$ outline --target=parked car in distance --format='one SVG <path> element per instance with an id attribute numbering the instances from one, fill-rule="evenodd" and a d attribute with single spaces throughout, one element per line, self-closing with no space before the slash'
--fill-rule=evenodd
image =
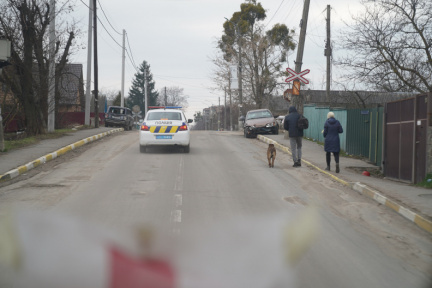
<path id="1" fill-rule="evenodd" d="M 244 129 L 244 138 L 256 137 L 257 134 L 262 134 L 270 133 L 278 135 L 279 131 L 279 126 L 276 120 L 277 116 L 273 116 L 270 110 L 266 109 L 259 109 L 253 110 L 248 111 L 245 118 Z"/>
<path id="2" fill-rule="evenodd" d="M 141 125 L 139 138 L 140 152 L 144 154 L 149 146 L 176 146 L 182 148 L 185 153 L 190 153 L 190 132 L 189 123 L 193 123 L 193 119 L 187 119 L 182 111 L 178 109 L 166 108 L 161 108 L 148 111 Z"/>
<path id="3" fill-rule="evenodd" d="M 125 130 L 131 130 L 133 126 L 134 118 L 133 120 L 133 115 L 131 109 L 125 107 L 115 106 L 110 106 L 105 114 L 105 127 L 124 127 Z"/>

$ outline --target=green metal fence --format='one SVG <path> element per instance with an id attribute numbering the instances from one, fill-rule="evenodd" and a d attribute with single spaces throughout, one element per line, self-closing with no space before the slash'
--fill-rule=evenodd
<path id="1" fill-rule="evenodd" d="M 344 130 L 344 133 L 340 134 L 340 145 L 342 150 L 346 150 L 346 134 L 345 132 L 347 120 L 347 110 L 343 109 L 333 109 L 331 110 L 327 107 L 317 107 L 314 105 L 304 105 L 304 113 L 305 117 L 309 119 L 309 128 L 306 130 L 304 130 L 304 136 L 320 142 L 324 142 L 323 132 L 325 121 L 327 120 L 327 116 L 328 112 L 333 111 L 336 119 L 340 122 Z"/>
<path id="2" fill-rule="evenodd" d="M 330 109 L 327 107 L 317 107 L 314 105 L 304 105 L 304 114 L 309 120 L 309 129 L 304 130 L 304 136 L 320 142 L 324 142 L 324 138 L 322 132 L 324 128 L 324 124 L 327 118 L 327 113 L 330 111 L 334 112 L 336 118 L 342 125 L 344 133 L 340 134 L 341 148 L 348 154 L 360 156 L 367 158 L 376 165 L 381 166 L 382 160 L 383 126 L 383 119 L 384 107 L 364 109 Z"/>

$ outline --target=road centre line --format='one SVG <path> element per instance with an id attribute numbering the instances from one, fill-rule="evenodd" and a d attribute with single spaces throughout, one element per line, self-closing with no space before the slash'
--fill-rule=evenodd
<path id="1" fill-rule="evenodd" d="M 172 216 L 172 221 L 175 223 L 181 223 L 181 210 L 175 210 L 171 212 Z"/>
<path id="2" fill-rule="evenodd" d="M 182 205 L 182 195 L 180 194 L 176 194 L 174 195 L 175 203 L 176 207 L 178 207 Z"/>
<path id="3" fill-rule="evenodd" d="M 178 168 L 179 167 L 177 175 L 175 182 L 174 189 L 176 191 L 181 191 L 183 190 L 184 168 L 184 159 L 183 154 L 180 158 L 179 164 Z"/>

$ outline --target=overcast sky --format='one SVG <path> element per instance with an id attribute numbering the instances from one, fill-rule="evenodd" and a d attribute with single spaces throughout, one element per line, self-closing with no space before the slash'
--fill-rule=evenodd
<path id="1" fill-rule="evenodd" d="M 214 68 L 210 59 L 217 52 L 216 43 L 222 34 L 225 17 L 230 18 L 233 13 L 240 10 L 241 0 L 123 0 L 119 1 L 98 1 L 109 20 L 109 24 L 100 8 L 97 15 L 110 35 L 105 31 L 102 25 L 98 24 L 99 91 L 121 90 L 121 60 L 122 29 L 126 30 L 130 46 L 126 45 L 132 60 L 126 57 L 125 85 L 125 95 L 127 95 L 136 71 L 132 65 L 133 60 L 137 66 L 145 60 L 149 63 L 157 91 L 170 86 L 177 86 L 184 89 L 184 94 L 188 96 L 189 106 L 187 110 L 187 117 L 192 118 L 194 113 L 212 105 L 217 105 L 219 97 L 222 105 L 224 101 L 224 92 L 212 91 L 213 84 L 211 79 Z M 338 31 L 343 27 L 343 21 L 350 21 L 352 14 L 357 14 L 362 7 L 357 0 L 311 0 L 302 70 L 308 69 L 312 71 L 306 76 L 311 82 L 308 88 L 315 89 L 325 89 L 326 58 L 324 56 L 324 49 L 326 33 L 326 6 L 330 4 L 332 9 L 331 16 L 332 42 L 337 44 Z M 276 23 L 282 23 L 296 30 L 297 36 L 300 31 L 299 24 L 303 9 L 303 0 L 265 0 L 259 1 L 267 12 L 267 17 L 263 22 L 268 30 Z M 83 34 L 80 40 L 82 44 L 87 44 L 88 9 L 89 0 L 76 0 L 77 8 L 74 16 L 79 20 Z M 71 62 L 84 64 L 84 78 L 86 74 L 87 51 L 83 49 L 71 58 Z M 293 68 L 297 50 L 289 58 L 290 67 Z M 335 49 L 334 57 L 338 56 Z"/>

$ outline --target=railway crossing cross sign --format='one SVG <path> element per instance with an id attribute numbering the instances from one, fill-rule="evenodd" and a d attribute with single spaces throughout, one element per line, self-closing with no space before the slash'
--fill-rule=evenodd
<path id="1" fill-rule="evenodd" d="M 309 84 L 309 81 L 305 78 L 302 77 L 310 72 L 309 68 L 299 73 L 297 73 L 293 70 L 291 68 L 287 68 L 286 71 L 292 75 L 286 79 L 285 82 L 289 82 L 297 79 L 304 83 L 305 84 Z"/>

